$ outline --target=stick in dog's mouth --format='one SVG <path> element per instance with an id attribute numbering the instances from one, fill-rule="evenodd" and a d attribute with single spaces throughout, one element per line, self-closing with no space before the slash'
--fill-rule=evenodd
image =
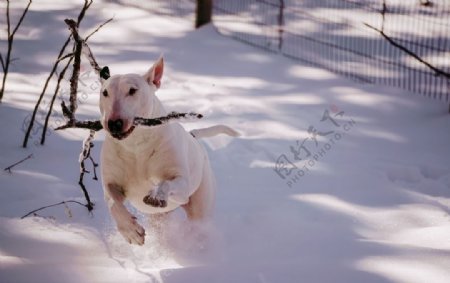
<path id="1" fill-rule="evenodd" d="M 135 117 L 133 121 L 133 125 L 124 133 L 111 133 L 112 137 L 113 137 L 119 140 L 122 140 L 129 136 L 132 133 L 136 126 L 146 126 L 148 127 L 162 125 L 167 123 L 172 120 L 185 119 L 199 119 L 204 118 L 202 114 L 195 113 L 193 112 L 185 113 L 171 112 L 166 116 L 155 118 L 149 118 Z"/>
<path id="2" fill-rule="evenodd" d="M 168 116 L 164 116 L 156 118 L 149 118 L 135 117 L 133 123 L 134 126 L 140 126 L 138 125 L 147 126 L 156 126 L 164 124 L 170 122 L 171 120 L 175 120 L 186 119 L 186 120 L 193 119 L 200 119 L 204 117 L 202 116 L 204 115 L 193 112 L 185 113 L 174 112 L 172 112 L 167 115 Z"/>

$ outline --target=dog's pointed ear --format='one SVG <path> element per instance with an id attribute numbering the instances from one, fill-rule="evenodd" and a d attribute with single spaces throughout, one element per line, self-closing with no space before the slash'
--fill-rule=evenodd
<path id="1" fill-rule="evenodd" d="M 147 82 L 149 85 L 153 85 L 158 89 L 160 88 L 161 84 L 161 80 L 163 75 L 164 67 L 164 61 L 162 55 L 154 64 L 144 76 L 144 78 Z"/>

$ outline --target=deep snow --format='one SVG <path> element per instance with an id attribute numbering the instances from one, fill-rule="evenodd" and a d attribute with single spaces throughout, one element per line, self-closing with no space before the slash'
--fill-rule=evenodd
<path id="1" fill-rule="evenodd" d="M 206 116 L 200 121 L 183 124 L 190 129 L 222 123 L 233 127 L 243 134 L 237 139 L 221 136 L 204 140 L 218 183 L 217 206 L 213 223 L 199 227 L 190 227 L 177 212 L 167 235 L 169 247 L 158 242 L 147 223 L 140 219 L 147 228 L 146 244 L 142 247 L 129 246 L 117 232 L 103 202 L 101 184 L 88 177 L 86 182 L 96 206 L 92 215 L 78 205 L 59 206 L 39 212 L 40 217 L 19 218 L 35 208 L 69 199 L 83 201 L 78 184 L 78 155 L 86 132 L 81 130 L 51 131 L 44 148 L 34 144 L 39 135 L 35 134 L 28 149 L 22 149 L 23 122 L 30 113 L 61 44 L 67 35 L 62 19 L 75 16 L 81 1 L 54 2 L 49 0 L 34 4 L 16 39 L 13 56 L 21 59 L 14 63 L 7 84 L 7 91 L 0 107 L 0 168 L 4 168 L 31 153 L 35 157 L 15 167 L 12 174 L 0 172 L 0 282 L 277 282 L 447 282 L 450 277 L 450 141 L 448 105 L 396 89 L 372 85 L 361 85 L 328 72 L 303 65 L 279 55 L 265 52 L 221 36 L 210 26 L 194 31 L 189 22 L 110 2 L 95 3 L 89 11 L 81 30 L 86 32 L 114 14 L 116 19 L 92 38 L 90 46 L 100 63 L 108 65 L 112 73 L 145 72 L 160 54 L 164 54 L 166 65 L 162 88 L 157 94 L 169 110 L 196 111 Z M 98 119 L 98 86 L 85 61 L 83 99 L 78 112 L 81 118 Z M 276 159 L 289 158 L 286 170 L 274 171 Z M 94 157 L 98 160 L 102 137 L 101 133 L 95 140 Z M 209 239 L 200 238 L 191 230 L 208 232 Z M 14 2 L 13 15 L 19 15 L 21 5 Z M 314 129 L 317 134 L 317 143 L 311 139 Z M 5 19 L 1 17 L 1 31 L 5 29 Z M 52 123 L 53 128 L 59 119 L 57 114 Z M 295 153 L 304 160 L 294 160 Z"/>

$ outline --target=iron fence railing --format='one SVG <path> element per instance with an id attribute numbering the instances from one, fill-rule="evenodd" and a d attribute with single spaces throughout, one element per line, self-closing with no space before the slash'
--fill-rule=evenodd
<path id="1" fill-rule="evenodd" d="M 444 0 L 220 0 L 213 0 L 213 23 L 220 33 L 252 45 L 296 59 L 326 69 L 362 82 L 374 83 L 395 86 L 448 102 L 450 98 L 450 0 Z M 194 18 L 196 0 L 155 0 L 151 1 L 117 0 L 127 4 L 134 3 L 161 14 Z M 430 66 L 440 71 L 433 70 Z"/>
<path id="2" fill-rule="evenodd" d="M 402 88 L 446 101 L 450 100 L 450 0 L 389 0 L 385 1 L 379 0 L 352 1 L 348 0 L 214 0 L 214 24 L 220 32 L 242 41 L 315 65 L 363 82 L 384 84 Z M 415 55 L 441 72 L 437 72 L 415 58 L 411 54 Z M 406 48 L 410 54 L 398 47 Z"/>

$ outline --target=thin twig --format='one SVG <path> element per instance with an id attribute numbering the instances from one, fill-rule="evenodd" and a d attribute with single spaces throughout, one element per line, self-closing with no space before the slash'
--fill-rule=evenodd
<path id="1" fill-rule="evenodd" d="M 22 14 L 17 24 L 12 33 L 12 36 L 14 36 L 20 26 L 21 25 L 32 2 L 32 0 L 29 0 L 28 4 Z M 9 0 L 8 1 L 9 3 Z"/>
<path id="2" fill-rule="evenodd" d="M 60 62 L 68 58 L 72 58 L 74 57 L 74 53 L 72 52 L 70 53 L 69 53 L 57 59 L 57 62 Z"/>
<path id="3" fill-rule="evenodd" d="M 96 74 L 100 77 L 101 77 L 101 70 L 102 70 L 96 61 L 94 56 L 91 50 L 85 41 L 82 41 L 82 43 L 83 53 L 88 60 L 91 66 L 94 70 Z"/>
<path id="4" fill-rule="evenodd" d="M 109 76 L 109 69 L 107 70 L 108 74 L 105 76 L 106 75 L 101 72 L 108 67 L 100 68 L 100 67 L 95 59 L 95 58 L 92 52 L 87 43 L 88 39 L 105 25 L 113 20 L 113 18 L 110 18 L 98 27 L 89 35 L 83 40 L 83 39 L 79 37 L 78 40 L 82 41 L 83 49 L 83 53 L 88 60 L 91 66 L 99 77 L 101 79 L 107 79 Z"/>
<path id="5" fill-rule="evenodd" d="M 11 33 L 10 10 L 10 2 L 11 1 L 7 0 L 6 17 L 7 15 L 7 34 L 8 38 L 6 58 L 1 57 L 1 62 L 3 69 L 3 73 L 2 84 L 0 90 L 0 103 L 2 99 L 4 94 L 4 93 L 7 76 L 9 71 L 9 67 L 11 62 L 11 55 L 14 39 L 16 33 L 23 21 L 27 13 L 32 2 L 32 0 L 29 1 L 22 14 L 18 22 Z"/>
<path id="6" fill-rule="evenodd" d="M 7 29 L 8 41 L 9 41 L 11 33 L 10 20 L 10 12 L 9 14 L 10 8 L 10 2 L 9 0 L 5 0 L 7 1 L 7 8 L 6 12 L 7 20 Z"/>
<path id="7" fill-rule="evenodd" d="M 95 34 L 97 32 L 104 26 L 113 20 L 113 18 L 111 18 L 107 20 L 103 23 L 98 26 L 95 30 L 85 37 L 85 41 L 87 42 L 91 36 Z"/>
<path id="8" fill-rule="evenodd" d="M 84 207 L 87 207 L 87 205 L 77 201 L 73 200 L 66 200 L 68 201 L 63 201 L 55 204 L 49 205 L 42 207 L 29 212 L 20 218 L 23 219 L 33 214 L 34 214 L 39 211 L 49 208 L 64 204 L 71 203 L 75 203 L 80 205 Z"/>
<path id="9" fill-rule="evenodd" d="M 33 158 L 33 154 L 31 154 L 21 160 L 5 168 L 4 167 L 4 171 L 7 171 L 8 173 L 12 173 L 11 169 L 19 164 L 20 164 L 29 159 Z"/>
<path id="10" fill-rule="evenodd" d="M 5 70 L 5 66 L 2 54 L 0 52 L 0 62 L 2 67 L 3 73 Z"/>
<path id="11" fill-rule="evenodd" d="M 54 103 L 59 92 L 61 82 L 65 75 L 65 74 L 73 59 L 73 57 L 71 57 L 59 75 L 56 87 L 50 103 L 48 112 L 47 113 L 44 124 L 41 137 L 41 145 L 44 145 L 46 136 L 47 129 L 51 114 L 53 110 Z"/>

